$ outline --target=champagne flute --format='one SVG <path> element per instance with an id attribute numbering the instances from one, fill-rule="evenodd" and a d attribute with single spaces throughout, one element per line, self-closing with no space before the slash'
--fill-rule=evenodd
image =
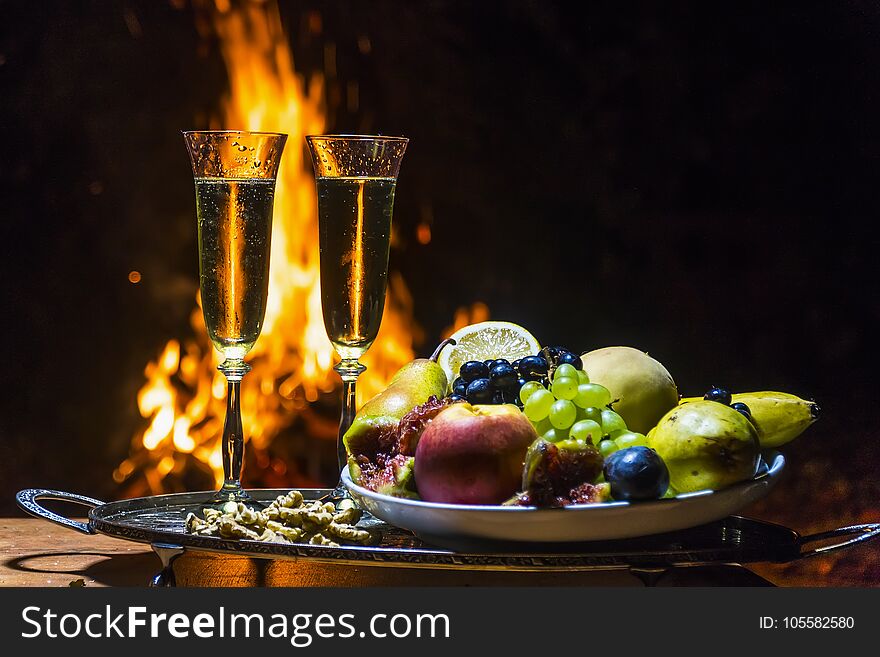
<path id="1" fill-rule="evenodd" d="M 334 368 L 343 380 L 343 405 L 337 444 L 338 463 L 340 470 L 346 465 L 347 457 L 342 438 L 352 423 L 356 413 L 356 380 L 366 368 L 358 361 L 376 339 L 384 310 L 394 195 L 400 163 L 409 140 L 401 137 L 350 135 L 306 136 L 314 167 L 318 198 L 321 296 L 323 317 L 326 331 L 341 360 Z M 340 480 L 330 498 L 348 497 Z"/>
<path id="2" fill-rule="evenodd" d="M 210 502 L 216 505 L 245 501 L 252 506 L 259 506 L 242 488 L 240 481 L 244 451 L 244 443 L 240 407 L 240 381 L 251 367 L 243 360 L 257 340 L 261 330 L 267 302 L 273 205 L 276 176 L 287 135 L 276 133 L 229 131 L 183 132 L 190 156 L 195 184 L 198 232 L 201 305 L 209 337 L 224 359 L 218 368 L 227 379 L 228 394 L 222 441 L 222 457 L 225 481 Z"/>

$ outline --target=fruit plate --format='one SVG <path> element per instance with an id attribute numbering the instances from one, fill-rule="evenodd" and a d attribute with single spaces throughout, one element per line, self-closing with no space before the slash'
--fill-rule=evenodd
<path id="1" fill-rule="evenodd" d="M 354 483 L 346 467 L 342 472 L 342 480 L 354 499 L 368 512 L 390 524 L 411 531 L 427 542 L 450 547 L 473 547 L 475 541 L 546 543 L 624 539 L 685 529 L 722 519 L 765 496 L 778 480 L 785 466 L 785 460 L 781 453 L 765 454 L 755 478 L 715 491 L 702 491 L 684 494 L 671 498 L 637 503 L 621 502 L 569 506 L 564 508 L 545 508 L 443 504 L 393 497 L 373 492 Z"/>

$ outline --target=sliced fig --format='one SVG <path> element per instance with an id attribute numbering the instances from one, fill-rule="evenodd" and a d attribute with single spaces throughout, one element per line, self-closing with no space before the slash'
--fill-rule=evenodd
<path id="1" fill-rule="evenodd" d="M 413 474 L 413 457 L 421 434 L 432 419 L 444 409 L 455 402 L 449 399 L 442 399 L 432 396 L 425 403 L 415 407 L 402 417 L 398 423 L 378 424 L 359 434 L 357 440 L 349 442 L 349 470 L 354 481 L 369 490 L 397 497 L 417 497 Z"/>
<path id="2" fill-rule="evenodd" d="M 529 447 L 524 466 L 522 492 L 512 503 L 524 506 L 555 507 L 603 501 L 608 498 L 608 485 L 603 483 L 593 483 L 602 471 L 603 458 L 591 441 L 566 440 L 555 443 L 540 438 Z"/>

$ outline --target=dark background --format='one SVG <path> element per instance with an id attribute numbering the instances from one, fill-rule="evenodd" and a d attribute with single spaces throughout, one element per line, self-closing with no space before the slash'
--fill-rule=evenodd
<path id="1" fill-rule="evenodd" d="M 337 76 L 329 80 L 332 131 L 404 134 L 412 138 L 399 183 L 395 218 L 402 240 L 391 261 L 412 290 L 427 352 L 460 306 L 483 300 L 494 318 L 523 323 L 542 341 L 582 350 L 614 344 L 637 345 L 665 363 L 684 394 L 699 394 L 715 382 L 740 390 L 782 389 L 819 400 L 826 414 L 821 423 L 787 450 L 791 466 L 787 482 L 753 513 L 805 530 L 879 519 L 877 466 L 880 411 L 877 407 L 878 159 L 880 155 L 880 9 L 872 2 L 806 3 L 573 3 L 526 1 L 472 3 L 437 0 L 430 2 L 281 2 L 300 72 L 321 71 L 326 43 L 335 43 Z M 48 486 L 112 498 L 111 470 L 127 453 L 131 435 L 143 424 L 134 403 L 145 365 L 171 337 L 186 336 L 197 283 L 196 237 L 191 176 L 179 129 L 205 126 L 227 87 L 225 68 L 214 40 L 195 29 L 205 5 L 130 0 L 123 2 L 0 2 L 0 217 L 3 223 L 2 292 L 5 390 L 0 397 L 0 511 L 12 512 L 12 492 L 25 486 Z M 836 563 L 854 581 L 880 582 L 880 560 Z M 352 80 L 360 85 L 357 111 L 331 99 Z M 431 219 L 433 240 L 424 247 L 414 239 L 417 224 Z M 306 29 L 315 11 L 322 17 L 320 34 Z M 141 284 L 128 283 L 130 270 L 142 272 Z"/>

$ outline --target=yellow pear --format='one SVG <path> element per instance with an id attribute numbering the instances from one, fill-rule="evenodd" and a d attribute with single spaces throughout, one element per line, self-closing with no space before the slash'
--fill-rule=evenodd
<path id="1" fill-rule="evenodd" d="M 648 446 L 654 449 L 665 462 L 669 471 L 671 486 L 680 493 L 709 489 L 717 490 L 738 482 L 752 478 L 755 474 L 759 463 L 759 441 L 756 429 L 744 415 L 724 404 L 712 401 L 697 401 L 676 407 L 661 419 L 654 430 L 647 436 Z"/>
<path id="2" fill-rule="evenodd" d="M 595 350 L 582 355 L 582 362 L 591 382 L 602 385 L 610 391 L 612 400 L 617 400 L 613 405 L 614 410 L 622 417 L 630 430 L 646 434 L 666 412 L 675 407 L 678 401 L 678 392 L 673 378 L 662 364 L 642 351 L 631 347 L 615 346 Z"/>

